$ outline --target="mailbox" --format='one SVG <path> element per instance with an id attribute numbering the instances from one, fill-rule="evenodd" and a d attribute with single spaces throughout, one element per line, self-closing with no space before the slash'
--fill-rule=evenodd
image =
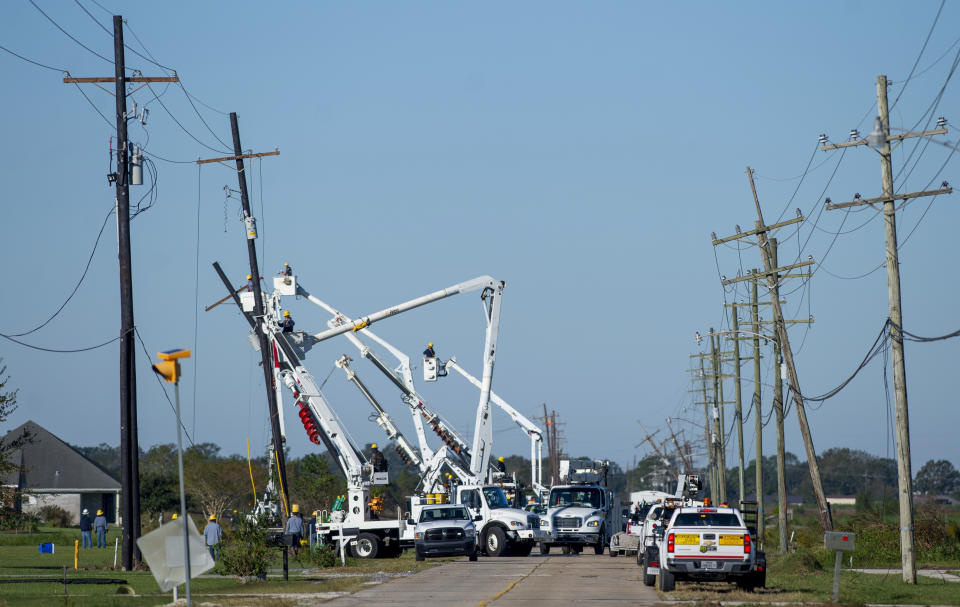
<path id="1" fill-rule="evenodd" d="M 855 533 L 847 532 L 826 531 L 824 537 L 825 549 L 830 550 L 849 552 L 855 550 Z"/>

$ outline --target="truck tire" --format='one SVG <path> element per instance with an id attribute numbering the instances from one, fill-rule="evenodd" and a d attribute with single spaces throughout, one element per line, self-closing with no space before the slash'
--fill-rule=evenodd
<path id="1" fill-rule="evenodd" d="M 756 571 L 753 573 L 754 579 L 754 586 L 758 588 L 766 588 L 766 571 L 765 569 L 762 571 Z"/>
<path id="2" fill-rule="evenodd" d="M 469 561 L 474 562 L 478 561 L 478 553 L 479 549 L 475 547 L 474 551 L 469 554 Z"/>
<path id="3" fill-rule="evenodd" d="M 742 590 L 746 592 L 754 592 L 754 573 L 750 573 L 750 574 L 740 577 L 735 580 L 738 589 Z"/>
<path id="4" fill-rule="evenodd" d="M 550 552 L 551 545 L 549 543 L 545 542 L 540 542 L 539 546 L 539 550 L 541 555 L 548 555 Z"/>
<path id="5" fill-rule="evenodd" d="M 497 557 L 505 555 L 507 546 L 505 534 L 501 528 L 497 527 L 493 527 L 487 531 L 484 537 L 484 544 L 486 553 L 492 557 Z"/>
<path id="6" fill-rule="evenodd" d="M 609 550 L 609 556 L 612 558 L 617 556 L 618 554 L 618 552 L 611 547 Z"/>
<path id="7" fill-rule="evenodd" d="M 418 561 L 424 561 L 425 559 L 425 555 L 421 552 L 420 551 L 415 549 L 415 560 Z"/>
<path id="8" fill-rule="evenodd" d="M 656 579 L 656 574 L 648 574 L 649 563 L 657 562 L 657 551 L 654 549 L 648 549 L 641 553 L 638 549 L 638 564 L 643 567 L 643 583 L 647 586 L 654 586 Z"/>
<path id="9" fill-rule="evenodd" d="M 572 552 L 572 547 L 569 545 L 563 545 L 561 549 L 562 553 L 565 554 L 571 554 Z"/>
<path id="10" fill-rule="evenodd" d="M 647 565 L 645 563 L 643 566 L 643 585 L 650 587 L 654 586 L 656 579 L 656 575 L 654 575 L 647 573 L 648 569 Z"/>
<path id="11" fill-rule="evenodd" d="M 527 556 L 531 553 L 534 546 L 534 542 L 532 541 L 514 542 L 511 553 L 515 556 L 523 557 Z"/>
<path id="12" fill-rule="evenodd" d="M 376 558 L 380 547 L 380 541 L 375 534 L 365 532 L 360 533 L 352 547 L 353 556 L 357 558 Z"/>
<path id="13" fill-rule="evenodd" d="M 657 577 L 658 585 L 658 589 L 664 592 L 669 592 L 674 590 L 675 586 L 675 579 L 673 574 L 665 569 L 661 563 L 659 575 Z"/>
<path id="14" fill-rule="evenodd" d="M 601 528 L 600 535 L 597 542 L 594 546 L 594 551 L 596 555 L 602 555 L 606 546 L 607 541 L 605 529 Z"/>

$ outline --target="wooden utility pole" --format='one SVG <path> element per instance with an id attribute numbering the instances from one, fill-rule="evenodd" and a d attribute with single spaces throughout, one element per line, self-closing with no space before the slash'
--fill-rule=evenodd
<path id="1" fill-rule="evenodd" d="M 709 330 L 711 342 L 711 356 L 713 371 L 713 400 L 713 435 L 711 445 L 715 453 L 714 460 L 717 473 L 719 503 L 726 503 L 726 476 L 724 434 L 722 407 L 722 370 L 720 362 L 718 342 L 720 337 L 714 334 L 714 327 Z"/>
<path id="2" fill-rule="evenodd" d="M 773 343 L 775 371 L 774 375 L 773 406 L 775 417 L 777 463 L 778 507 L 779 551 L 782 554 L 787 552 L 788 542 L 787 492 L 785 474 L 785 436 L 782 374 L 783 364 L 782 350 L 779 339 L 779 334 L 775 333 Z M 769 253 L 771 257 L 771 264 L 776 268 L 778 264 L 778 254 L 777 239 L 773 238 L 769 240 Z M 770 293 L 771 301 L 775 298 L 779 299 L 779 275 L 773 275 L 776 281 Z"/>
<path id="3" fill-rule="evenodd" d="M 119 516 L 121 523 L 121 567 L 130 571 L 139 557 L 136 541 L 140 532 L 139 483 L 139 449 L 137 419 L 137 403 L 131 249 L 130 234 L 130 212 L 129 197 L 130 175 L 128 159 L 131 150 L 128 144 L 127 121 L 136 117 L 128 114 L 126 84 L 130 82 L 178 82 L 178 77 L 126 77 L 122 16 L 113 16 L 115 67 L 114 77 L 75 78 L 68 75 L 63 79 L 63 83 L 114 83 L 117 136 L 117 170 L 107 178 L 115 181 L 116 189 L 118 248 L 121 320 L 120 347 L 120 414 L 121 436 L 120 454 L 121 464 L 121 510 Z"/>
<path id="4" fill-rule="evenodd" d="M 823 490 L 819 468 L 802 397 L 795 365 L 777 291 L 771 301 L 773 311 L 775 330 L 781 347 L 787 374 L 792 390 L 799 424 L 805 447 L 812 486 L 818 503 L 818 514 L 823 530 L 832 530 L 833 526 L 830 511 Z M 755 234 L 758 238 L 764 270 L 760 275 L 765 276 L 770 290 L 774 291 L 777 287 L 776 276 L 792 269 L 812 265 L 813 259 L 777 268 L 773 265 L 767 233 L 778 228 L 803 221 L 803 217 L 798 214 L 796 218 L 770 225 L 764 223 L 751 169 L 747 166 L 747 170 L 758 218 L 753 230 L 713 241 L 714 246 L 728 241 L 742 238 Z M 722 281 L 725 286 L 739 281 L 750 280 L 754 276 L 741 276 L 736 278 Z"/>
<path id="5" fill-rule="evenodd" d="M 738 500 L 742 502 L 745 498 L 744 459 L 743 434 L 742 401 L 741 372 L 739 322 L 737 305 L 735 302 L 732 307 L 732 324 L 734 349 L 735 403 L 736 401 L 735 415 L 738 443 Z"/>
<path id="6" fill-rule="evenodd" d="M 859 145 L 874 147 L 881 157 L 882 197 L 874 199 L 859 199 L 845 203 L 826 205 L 828 210 L 878 203 L 883 205 L 885 241 L 885 258 L 887 273 L 890 327 L 889 332 L 891 346 L 894 383 L 897 440 L 898 492 L 899 498 L 902 578 L 905 583 L 916 584 L 916 559 L 915 555 L 912 490 L 912 474 L 907 395 L 902 331 L 903 327 L 895 207 L 895 201 L 951 193 L 952 189 L 945 182 L 940 189 L 904 194 L 894 194 L 893 186 L 891 141 L 903 141 L 904 139 L 946 133 L 946 128 L 890 136 L 886 75 L 879 75 L 876 81 L 878 115 L 874 133 L 864 139 L 840 144 L 821 145 L 822 150 Z"/>
<path id="7" fill-rule="evenodd" d="M 751 307 L 754 379 L 754 393 L 755 441 L 756 445 L 755 474 L 756 499 L 758 508 L 758 533 L 762 549 L 765 542 L 764 507 L 763 462 L 762 437 L 762 416 L 760 352 L 758 284 L 756 278 L 751 283 Z M 755 268 L 751 274 L 756 275 Z"/>
<path id="8" fill-rule="evenodd" d="M 715 455 L 713 447 L 713 442 L 711 438 L 710 418 L 706 377 L 703 360 L 703 355 L 700 358 L 700 374 L 702 385 L 704 410 L 705 412 L 705 443 L 707 448 L 708 460 L 708 475 L 710 486 L 711 499 L 713 503 L 717 503 L 718 495 L 718 489 L 716 477 Z"/>

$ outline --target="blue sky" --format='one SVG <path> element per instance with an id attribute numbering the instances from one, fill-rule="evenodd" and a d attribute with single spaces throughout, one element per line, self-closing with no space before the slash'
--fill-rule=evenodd
<path id="1" fill-rule="evenodd" d="M 124 14 L 127 45 L 178 72 L 203 121 L 178 86 L 155 85 L 132 96 L 151 110 L 147 126 L 132 125 L 130 138 L 156 157 L 156 203 L 132 222 L 136 322 L 149 355 L 177 346 L 195 350 L 181 387 L 187 426 L 194 440 L 217 442 L 225 453 L 262 452 L 269 436 L 262 379 L 241 317 L 227 306 L 201 312 L 224 292 L 210 264 L 217 259 L 239 284 L 248 270 L 237 199 L 225 199 L 224 186 L 238 187 L 231 167 L 191 164 L 198 157 L 221 156 L 230 135 L 227 112 L 238 112 L 243 148 L 281 153 L 250 166 L 252 203 L 259 220 L 264 276 L 289 261 L 307 289 L 354 317 L 485 273 L 507 282 L 494 390 L 529 417 L 542 413 L 542 402 L 559 413 L 568 452 L 629 462 L 648 453 L 638 421 L 664 439 L 666 417 L 703 421 L 703 409 L 692 402 L 689 355 L 701 351 L 693 332 L 728 327 L 723 306 L 747 292 L 720 286 L 720 277 L 762 265 L 756 247 L 711 247 L 710 232 L 725 235 L 756 220 L 744 167 L 753 166 L 767 222 L 802 211 L 811 221 L 781 232 L 781 261 L 815 258 L 815 277 L 784 285 L 788 315 L 817 321 L 792 330 L 802 391 L 824 394 L 852 374 L 888 316 L 886 277 L 883 262 L 883 227 L 873 210 L 820 212 L 825 195 L 839 201 L 880 195 L 879 156 L 865 148 L 826 153 L 815 150 L 820 132 L 845 142 L 852 127 L 869 133 L 875 113 L 875 77 L 889 75 L 893 127 L 917 130 L 958 108 L 957 83 L 948 78 L 956 57 L 959 6 L 947 3 L 921 55 L 940 2 L 690 3 L 607 2 L 453 3 L 191 3 L 37 2 L 47 15 L 91 50 L 112 58 L 112 40 L 82 9 L 110 29 L 110 13 Z M 5 335 L 26 331 L 47 320 L 74 288 L 115 196 L 107 181 L 114 97 L 88 84 L 82 89 L 108 122 L 59 74 L 0 52 L 4 86 L 0 154 L 5 180 L 2 256 L 9 270 L 0 307 Z M 0 349 L 22 406 L 9 423 L 32 419 L 75 445 L 119 442 L 117 343 L 82 354 L 50 354 L 3 340 Z M 954 195 L 910 202 L 899 214 L 905 328 L 931 337 L 956 330 L 957 273 L 949 254 L 960 212 Z M 930 458 L 960 460 L 954 436 L 960 414 L 950 382 L 960 340 L 906 345 L 914 469 Z M 78 294 L 47 327 L 18 339 L 48 349 L 75 349 L 104 342 L 120 333 L 115 221 L 110 217 Z M 842 445 L 893 458 L 892 409 L 885 396 L 881 356 L 836 397 L 808 411 L 818 451 Z M 478 375 L 484 323 L 474 294 L 454 298 L 384 322 L 375 330 L 412 355 L 434 340 L 441 357 L 452 355 Z M 0 45 L 33 60 L 78 76 L 111 75 L 113 67 L 64 35 L 27 1 L 0 6 Z M 915 191 L 954 178 L 959 161 L 946 147 L 920 142 L 894 152 L 897 191 Z M 172 412 L 141 350 L 138 379 L 142 446 L 175 440 Z M 425 398 L 470 437 L 478 393 L 452 376 L 437 385 L 419 385 Z M 366 404 L 337 371 L 326 384 L 332 401 L 357 442 L 383 441 Z M 368 364 L 355 367 L 410 436 L 413 427 L 398 397 Z M 529 454 L 528 441 L 505 416 L 496 413 L 495 452 Z M 322 381 L 349 344 L 338 340 L 313 349 L 307 365 Z M 326 315 L 303 300 L 288 303 L 300 328 L 323 330 Z M 313 450 L 287 402 L 288 441 L 295 456 Z M 127 64 L 150 76 L 167 73 L 128 51 Z M 787 450 L 803 454 L 793 412 L 787 426 Z M 702 438 L 702 426 L 679 423 L 690 440 Z M 773 424 L 766 427 L 765 454 L 773 454 Z M 764 353 L 764 383 L 772 381 L 768 352 Z M 770 387 L 764 384 L 763 415 L 769 413 Z"/>

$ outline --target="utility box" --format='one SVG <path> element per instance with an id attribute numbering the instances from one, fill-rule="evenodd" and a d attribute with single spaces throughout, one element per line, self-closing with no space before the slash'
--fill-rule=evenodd
<path id="1" fill-rule="evenodd" d="M 283 296 L 292 296 L 296 295 L 296 277 L 294 276 L 280 275 L 282 276 L 275 276 L 273 279 L 274 290 Z"/>
<path id="2" fill-rule="evenodd" d="M 824 535 L 824 545 L 825 549 L 829 550 L 849 552 L 855 550 L 855 533 L 831 531 L 827 531 Z"/>
<path id="3" fill-rule="evenodd" d="M 239 294 L 242 310 L 245 312 L 254 312 L 255 308 L 255 293 L 247 291 Z"/>
<path id="4" fill-rule="evenodd" d="M 423 362 L 423 369 L 424 381 L 431 382 L 437 381 L 438 375 L 438 361 L 436 357 L 424 357 Z"/>

